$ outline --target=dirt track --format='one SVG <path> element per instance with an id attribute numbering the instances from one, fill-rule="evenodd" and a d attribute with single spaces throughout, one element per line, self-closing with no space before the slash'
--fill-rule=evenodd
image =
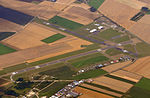
<path id="1" fill-rule="evenodd" d="M 130 71 L 137 74 L 141 75 L 145 77 L 150 78 L 150 65 L 149 67 L 150 63 L 150 56 L 146 57 L 145 57 L 138 60 L 133 64 L 126 68 L 123 69 L 129 71 Z"/>
<path id="2" fill-rule="evenodd" d="M 77 87 L 73 90 L 75 90 L 75 92 L 82 93 L 82 95 L 78 97 L 81 98 L 114 98 L 112 97 L 107 95 L 101 94 L 103 93 L 98 93 L 90 90 L 79 87 Z"/>

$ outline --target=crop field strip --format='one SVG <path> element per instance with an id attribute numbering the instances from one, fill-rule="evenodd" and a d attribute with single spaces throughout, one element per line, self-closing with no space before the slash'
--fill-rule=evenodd
<path id="1" fill-rule="evenodd" d="M 63 18 L 59 16 L 56 16 L 50 19 L 49 20 L 50 23 L 56 24 L 63 27 L 73 30 L 74 30 L 83 26 L 83 25 L 70 20 Z"/>
<path id="2" fill-rule="evenodd" d="M 89 0 L 88 4 L 93 7 L 97 9 L 102 5 L 105 0 Z"/>
<path id="3" fill-rule="evenodd" d="M 3 7 L 4 6 L 0 6 L 0 18 L 2 18 L 12 22 L 17 23 L 15 24 L 25 25 L 34 18 L 34 17 L 23 13 L 18 11 Z"/>
<path id="4" fill-rule="evenodd" d="M 122 81 L 128 83 L 132 84 L 136 84 L 136 82 L 132 81 L 119 77 L 108 74 L 104 76 L 111 78 Z"/>
<path id="5" fill-rule="evenodd" d="M 0 55 L 1 55 L 9 53 L 15 52 L 16 50 L 6 46 L 0 43 Z"/>
<path id="6" fill-rule="evenodd" d="M 59 33 L 54 35 L 53 35 L 47 38 L 42 40 L 43 42 L 47 43 L 51 43 L 63 38 L 66 37 L 66 36 Z"/>

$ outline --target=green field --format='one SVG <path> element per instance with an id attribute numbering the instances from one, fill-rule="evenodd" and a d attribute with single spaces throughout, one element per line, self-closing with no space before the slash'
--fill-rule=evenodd
<path id="1" fill-rule="evenodd" d="M 74 71 L 69 68 L 70 67 L 64 66 L 59 68 L 43 71 L 45 72 L 41 72 L 38 74 L 43 75 L 47 75 L 55 77 L 55 79 L 71 79 L 73 74 L 75 74 L 75 71 Z M 69 74 L 68 75 L 68 73 L 69 73 Z"/>
<path id="2" fill-rule="evenodd" d="M 122 34 L 123 33 L 116 31 L 118 30 L 108 29 L 102 32 L 100 32 L 96 35 L 99 36 L 101 38 L 108 40 L 112 40 L 112 37 L 118 36 Z"/>
<path id="3" fill-rule="evenodd" d="M 105 53 L 111 56 L 114 56 L 122 53 L 122 52 L 114 48 L 113 48 L 106 50 L 106 52 Z"/>
<path id="4" fill-rule="evenodd" d="M 137 87 L 134 87 L 130 89 L 127 93 L 128 94 L 126 94 L 121 98 L 149 98 L 150 96 L 150 91 Z"/>
<path id="5" fill-rule="evenodd" d="M 134 86 L 139 87 L 150 91 L 150 79 L 146 78 L 143 78 Z"/>
<path id="6" fill-rule="evenodd" d="M 65 28 L 73 30 L 77 29 L 83 26 L 83 25 L 70 20 L 63 18 L 59 16 L 56 16 L 50 19 L 49 20 L 50 23 L 56 24 Z"/>
<path id="7" fill-rule="evenodd" d="M 127 35 L 113 40 L 114 42 L 119 43 L 123 42 L 128 41 L 130 40 L 128 36 Z"/>
<path id="8" fill-rule="evenodd" d="M 73 79 L 78 80 L 92 78 L 94 78 L 107 73 L 107 72 L 101 69 L 97 69 L 95 70 L 91 70 L 78 75 L 74 77 L 73 78 Z"/>
<path id="9" fill-rule="evenodd" d="M 47 88 L 43 90 L 39 93 L 40 98 L 43 96 L 51 97 L 52 95 L 56 93 L 63 88 L 69 83 L 67 82 L 56 82 Z"/>
<path id="10" fill-rule="evenodd" d="M 105 0 L 89 0 L 88 4 L 93 7 L 97 9 L 102 5 Z"/>
<path id="11" fill-rule="evenodd" d="M 0 55 L 1 55 L 9 53 L 15 52 L 16 50 L 6 46 L 0 43 Z"/>
<path id="12" fill-rule="evenodd" d="M 134 46 L 135 45 L 127 44 L 129 45 L 124 45 L 124 49 L 130 51 L 134 53 L 136 53 Z"/>
<path id="13" fill-rule="evenodd" d="M 42 41 L 46 43 L 51 43 L 63 38 L 66 37 L 66 36 L 59 33 L 54 35 L 53 35 L 45 39 L 41 40 Z"/>
<path id="14" fill-rule="evenodd" d="M 137 43 L 136 46 L 136 48 L 139 54 L 139 57 L 149 56 L 150 54 L 150 48 L 149 44 L 142 42 L 141 43 Z"/>
<path id="15" fill-rule="evenodd" d="M 96 54 L 88 55 L 84 57 L 83 57 L 70 61 L 72 63 L 70 64 L 77 68 L 84 67 L 88 65 L 95 64 L 99 62 L 109 61 L 108 60 L 110 59 L 106 57 L 101 54 L 97 53 Z"/>

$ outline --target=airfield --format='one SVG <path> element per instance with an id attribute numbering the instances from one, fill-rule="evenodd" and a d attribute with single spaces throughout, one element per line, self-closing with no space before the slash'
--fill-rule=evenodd
<path id="1" fill-rule="evenodd" d="M 150 15 L 149 16 L 150 2 L 147 0 L 91 0 L 87 1 L 73 0 L 58 0 L 54 1 L 48 0 L 0 0 L 0 97 L 5 98 L 10 97 L 19 97 L 20 95 L 31 98 L 33 97 L 38 98 L 45 98 L 62 97 L 67 98 L 67 96 L 83 98 L 131 98 L 129 97 L 138 98 L 147 98 L 150 94 L 149 84 L 150 80 L 149 63 L 150 56 L 149 45 L 150 41 L 149 37 Z"/>

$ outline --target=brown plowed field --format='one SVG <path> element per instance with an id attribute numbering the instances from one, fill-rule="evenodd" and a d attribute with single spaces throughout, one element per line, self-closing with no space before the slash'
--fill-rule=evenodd
<path id="1" fill-rule="evenodd" d="M 99 77 L 92 80 L 94 80 L 93 83 L 107 87 L 108 87 L 115 90 L 122 92 L 124 92 L 124 93 L 128 91 L 133 85 L 132 85 L 128 83 L 113 79 L 108 77 L 102 76 L 103 77 Z"/>
<path id="2" fill-rule="evenodd" d="M 64 10 L 64 11 L 57 15 L 59 15 L 60 16 L 68 19 L 79 23 L 82 24 L 86 25 L 92 22 L 94 19 L 99 17 L 98 13 L 93 13 L 86 9 L 80 7 L 74 6 L 69 6 L 69 7 Z"/>
<path id="3" fill-rule="evenodd" d="M 132 21 L 129 20 L 141 10 L 137 9 L 136 9 L 125 4 L 118 2 L 118 0 L 105 0 L 105 1 L 100 7 L 98 10 L 106 16 L 108 17 L 117 23 L 124 27 L 128 29 L 136 23 Z"/>
<path id="4" fill-rule="evenodd" d="M 143 77 L 134 73 L 122 70 L 120 70 L 115 72 L 114 72 L 109 75 L 111 75 L 123 78 L 131 81 L 137 82 Z"/>
<path id="5" fill-rule="evenodd" d="M 150 56 L 149 56 L 147 57 L 146 57 L 139 59 L 133 64 L 126 68 L 124 68 L 124 70 L 131 71 L 131 72 L 139 74 L 145 77 L 150 78 Z"/>
<path id="6" fill-rule="evenodd" d="M 104 70 L 108 72 L 112 72 L 121 68 L 131 63 L 130 61 L 125 61 L 127 62 L 113 64 L 102 68 Z"/>
<path id="7" fill-rule="evenodd" d="M 14 32 L 22 30 L 22 26 L 19 25 L 14 23 L 0 18 L 0 32 Z"/>
<path id="8" fill-rule="evenodd" d="M 150 43 L 150 37 L 149 39 L 150 33 L 149 34 L 150 28 L 150 21 L 149 23 L 150 19 L 150 15 L 144 15 L 146 16 L 142 17 L 143 18 L 139 20 L 137 24 L 136 24 L 128 30 L 143 40 L 148 43 Z"/>
<path id="9" fill-rule="evenodd" d="M 119 97 L 121 97 L 123 95 L 113 92 L 103 89 L 93 86 L 86 84 L 82 84 L 82 86 L 93 89 L 94 90 L 95 90 L 108 94 L 113 95 Z"/>
<path id="10" fill-rule="evenodd" d="M 75 92 L 82 93 L 82 95 L 77 98 L 113 98 L 113 97 L 106 95 L 105 95 L 101 93 L 99 93 L 86 89 L 80 87 L 76 87 L 74 90 Z"/>

